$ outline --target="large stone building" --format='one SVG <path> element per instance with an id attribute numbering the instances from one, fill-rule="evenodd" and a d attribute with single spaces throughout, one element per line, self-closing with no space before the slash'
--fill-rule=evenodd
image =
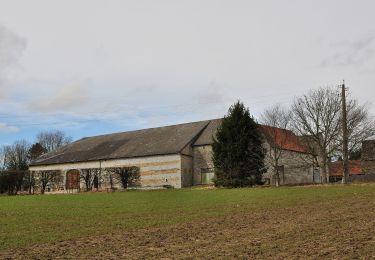
<path id="1" fill-rule="evenodd" d="M 53 152 L 44 155 L 32 163 L 29 170 L 34 172 L 47 171 L 58 171 L 61 175 L 61 181 L 49 189 L 66 191 L 84 188 L 79 176 L 81 171 L 85 169 L 99 169 L 100 176 L 95 185 L 97 189 L 107 189 L 111 187 L 118 187 L 120 183 L 115 183 L 106 169 L 116 167 L 137 166 L 140 171 L 140 187 L 145 188 L 173 187 L 178 188 L 204 184 L 211 184 L 214 176 L 214 169 L 212 161 L 212 147 L 213 139 L 222 119 L 216 119 L 169 126 L 84 138 L 63 147 Z M 310 161 L 310 155 L 292 132 L 284 129 L 277 130 L 288 138 L 286 143 L 271 142 L 269 138 L 269 129 L 276 129 L 265 126 L 259 126 L 267 140 L 264 145 L 266 149 L 273 145 L 278 145 L 282 152 L 279 165 L 281 184 L 294 184 L 320 182 Z M 268 170 L 264 177 L 267 182 L 274 183 L 274 172 L 271 166 L 273 161 L 267 155 L 266 162 Z"/>

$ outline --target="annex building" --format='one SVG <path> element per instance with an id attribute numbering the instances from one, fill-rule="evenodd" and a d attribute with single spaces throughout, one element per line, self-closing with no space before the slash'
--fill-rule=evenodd
<path id="1" fill-rule="evenodd" d="M 29 170 L 34 172 L 43 171 L 59 171 L 61 175 L 61 182 L 49 188 L 55 191 L 68 191 L 83 188 L 83 184 L 79 177 L 80 171 L 84 169 L 100 169 L 100 178 L 94 186 L 98 189 L 107 189 L 115 186 L 119 187 L 119 183 L 114 184 L 106 169 L 114 167 L 126 167 L 135 166 L 140 169 L 140 188 L 152 188 L 171 187 L 178 188 L 206 184 L 211 184 L 214 176 L 214 169 L 212 159 L 212 142 L 217 130 L 221 123 L 221 119 L 210 120 L 160 127 L 112 134 L 84 138 L 67 145 L 55 151 L 42 156 L 32 163 Z M 260 125 L 260 129 L 265 137 L 264 145 L 266 149 L 273 145 L 278 145 L 283 152 L 279 161 L 279 168 L 281 184 L 294 184 L 320 182 L 320 177 L 315 168 L 311 163 L 311 155 L 301 143 L 298 137 L 288 130 Z M 264 177 L 266 182 L 273 184 L 275 180 L 271 159 L 267 152 L 266 163 L 268 170 Z M 271 130 L 276 130 L 285 142 L 270 142 L 268 136 Z"/>

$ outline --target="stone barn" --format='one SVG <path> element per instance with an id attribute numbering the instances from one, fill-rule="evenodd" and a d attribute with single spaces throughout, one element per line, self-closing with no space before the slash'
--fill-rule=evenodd
<path id="1" fill-rule="evenodd" d="M 212 161 L 212 147 L 213 139 L 222 119 L 217 119 L 132 131 L 84 138 L 63 147 L 53 152 L 43 155 L 31 164 L 30 171 L 37 173 L 43 171 L 58 171 L 61 175 L 60 181 L 49 188 L 55 191 L 76 191 L 82 189 L 83 184 L 79 174 L 85 169 L 98 169 L 99 177 L 94 180 L 94 188 L 100 189 L 119 188 L 119 183 L 115 183 L 106 169 L 114 167 L 138 167 L 140 171 L 140 188 L 152 188 L 171 187 L 178 188 L 206 184 L 211 184 L 214 176 L 214 169 Z M 288 144 L 280 148 L 284 150 L 280 166 L 282 184 L 314 183 L 314 168 L 309 162 L 310 155 L 301 144 L 298 139 L 291 131 L 281 129 L 279 130 L 286 133 L 289 139 Z M 272 184 L 274 180 L 273 173 L 270 168 L 265 175 L 265 180 Z M 266 135 L 267 126 L 261 126 L 261 131 Z M 265 137 L 265 146 L 270 146 Z"/>

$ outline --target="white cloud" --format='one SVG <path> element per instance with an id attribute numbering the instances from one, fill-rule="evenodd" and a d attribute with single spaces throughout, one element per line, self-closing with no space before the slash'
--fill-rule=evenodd
<path id="1" fill-rule="evenodd" d="M 26 47 L 26 40 L 23 38 L 15 34 L 11 31 L 4 27 L 5 26 L 0 25 L 0 98 L 6 97 L 6 90 L 7 80 L 9 80 L 12 74 L 12 69 L 14 65 L 18 63 L 19 58 Z"/>
<path id="2" fill-rule="evenodd" d="M 58 88 L 53 89 L 57 91 L 49 95 L 34 95 L 31 101 L 28 106 L 30 110 L 44 113 L 59 112 L 74 112 L 78 108 L 86 105 L 91 95 L 91 92 L 89 87 L 85 81 L 74 81 L 76 82 L 71 82 L 63 86 Z"/>
<path id="3" fill-rule="evenodd" d="M 335 44 L 335 50 L 332 50 L 333 54 L 326 58 L 320 63 L 320 67 L 325 68 L 323 67 L 336 66 L 356 66 L 358 67 L 364 64 L 373 58 L 375 51 L 375 34 L 373 35 L 368 35 L 358 40 L 349 41 L 339 44 Z"/>
<path id="4" fill-rule="evenodd" d="M 5 123 L 0 123 L 0 133 L 12 133 L 20 131 L 18 130 L 20 129 L 14 126 L 9 125 Z"/>

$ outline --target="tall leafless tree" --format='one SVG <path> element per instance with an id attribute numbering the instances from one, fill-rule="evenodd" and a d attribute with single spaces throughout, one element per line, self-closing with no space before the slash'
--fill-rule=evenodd
<path id="1" fill-rule="evenodd" d="M 15 171 L 19 170 L 23 171 L 28 169 L 29 159 L 29 155 L 28 157 L 30 146 L 30 145 L 27 141 L 23 140 L 18 140 L 20 141 L 15 141 L 13 144 L 4 146 L 2 149 L 4 164 L 4 168 L 8 170 L 15 170 Z"/>
<path id="2" fill-rule="evenodd" d="M 37 136 L 37 142 L 39 143 L 49 152 L 53 151 L 65 145 L 70 143 L 72 140 L 72 138 L 68 136 L 63 132 L 58 130 L 54 131 L 50 131 L 40 132 Z"/>
<path id="3" fill-rule="evenodd" d="M 281 157 L 284 150 L 282 149 L 283 145 L 287 142 L 288 136 L 285 132 L 279 129 L 288 129 L 290 125 L 291 121 L 291 111 L 283 107 L 279 104 L 276 105 L 266 110 L 261 116 L 261 123 L 265 125 L 265 136 L 270 146 L 270 149 L 266 149 L 270 159 L 270 163 L 273 169 L 272 169 L 275 175 L 275 185 L 278 186 L 280 185 L 280 166 L 279 162 Z"/>
<path id="4" fill-rule="evenodd" d="M 347 104 L 348 122 L 349 149 L 349 154 L 351 154 L 360 151 L 361 147 L 362 141 L 374 135 L 375 135 L 375 122 L 373 118 L 369 112 L 369 104 L 367 103 L 363 104 L 359 104 L 358 100 L 353 99 L 349 99 Z M 350 94 L 348 97 L 351 98 Z"/>
<path id="5" fill-rule="evenodd" d="M 342 139 L 341 124 L 342 124 L 341 97 L 337 87 L 324 87 L 314 90 L 312 90 L 307 94 L 296 99 L 292 106 L 293 118 L 293 128 L 299 134 L 308 137 L 304 140 L 310 140 L 309 147 L 315 147 L 320 158 L 319 165 L 322 170 L 321 175 L 323 181 L 329 182 L 329 176 L 328 167 L 329 161 L 332 156 L 337 156 L 341 154 Z M 348 99 L 348 128 L 350 149 L 354 150 L 359 148 L 361 141 L 374 134 L 374 123 L 369 114 L 367 105 L 361 105 L 354 99 Z"/>
<path id="6" fill-rule="evenodd" d="M 2 148 L 3 160 L 3 168 L 7 170 L 8 177 L 8 183 L 14 188 L 8 189 L 8 192 L 15 194 L 23 188 L 26 189 L 28 188 L 26 180 L 28 175 L 28 170 L 29 160 L 28 153 L 30 145 L 27 141 L 23 140 L 19 140 L 10 145 L 7 145 Z"/>
<path id="7" fill-rule="evenodd" d="M 328 161 L 328 157 L 338 150 L 338 146 L 336 142 L 338 136 L 340 132 L 340 127 L 341 101 L 339 93 L 336 89 L 330 87 L 326 87 L 315 90 L 311 90 L 308 94 L 296 99 L 292 107 L 294 117 L 293 120 L 293 128 L 301 135 L 309 136 L 311 141 L 318 147 L 321 160 L 321 164 L 322 172 L 321 176 L 324 181 L 329 183 Z"/>

